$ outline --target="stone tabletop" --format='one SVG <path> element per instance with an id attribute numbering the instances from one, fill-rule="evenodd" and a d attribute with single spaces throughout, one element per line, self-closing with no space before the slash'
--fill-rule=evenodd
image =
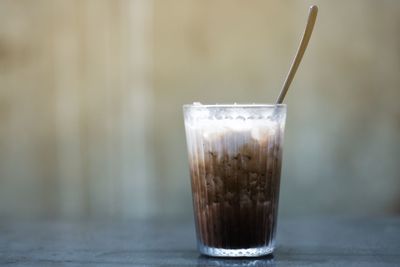
<path id="1" fill-rule="evenodd" d="M 282 220 L 278 223 L 277 248 L 273 257 L 246 259 L 228 259 L 201 257 L 196 250 L 193 222 L 163 221 L 158 220 L 113 222 L 113 221 L 10 221 L 0 220 L 0 266 L 400 266 L 400 216 L 391 218 L 337 219 L 314 219 Z"/>

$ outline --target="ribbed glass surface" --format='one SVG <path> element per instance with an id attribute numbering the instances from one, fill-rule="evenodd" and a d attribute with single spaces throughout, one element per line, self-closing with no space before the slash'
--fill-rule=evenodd
<path id="1" fill-rule="evenodd" d="M 278 206 L 283 137 L 286 112 L 286 105 L 274 106 L 251 105 L 213 106 L 193 105 L 184 107 L 185 123 L 190 169 L 194 211 L 199 249 L 201 253 L 213 256 L 259 256 L 272 253 L 276 228 L 276 222 Z"/>

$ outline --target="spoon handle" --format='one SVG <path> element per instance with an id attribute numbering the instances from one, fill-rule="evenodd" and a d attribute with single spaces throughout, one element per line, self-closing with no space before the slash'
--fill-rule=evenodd
<path id="1" fill-rule="evenodd" d="M 280 93 L 276 101 L 276 104 L 280 104 L 282 103 L 292 81 L 304 54 L 310 39 L 313 30 L 317 15 L 318 11 L 318 7 L 314 5 L 310 7 L 308 18 L 307 25 L 302 38 L 295 57 L 290 68 L 282 88 Z"/>

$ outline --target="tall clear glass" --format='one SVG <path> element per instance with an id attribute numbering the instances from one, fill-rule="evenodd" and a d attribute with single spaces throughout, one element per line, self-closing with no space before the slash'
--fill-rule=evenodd
<path id="1" fill-rule="evenodd" d="M 286 116 L 286 105 L 206 105 L 195 104 L 183 106 L 187 144 L 190 168 L 192 193 L 198 248 L 200 253 L 211 256 L 232 257 L 252 257 L 270 254 L 274 251 L 279 194 L 283 139 Z"/>

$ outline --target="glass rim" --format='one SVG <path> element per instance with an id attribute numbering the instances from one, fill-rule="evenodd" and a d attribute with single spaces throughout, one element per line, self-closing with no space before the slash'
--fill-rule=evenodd
<path id="1" fill-rule="evenodd" d="M 184 103 L 183 108 L 286 108 L 287 106 L 287 104 L 259 104 L 253 103 L 255 104 L 185 104 Z"/>

